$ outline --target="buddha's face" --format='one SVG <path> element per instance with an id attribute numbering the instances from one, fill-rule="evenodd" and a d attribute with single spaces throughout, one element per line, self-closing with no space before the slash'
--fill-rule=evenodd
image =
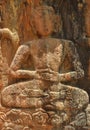
<path id="1" fill-rule="evenodd" d="M 53 17 L 54 11 L 51 9 L 46 9 L 44 6 L 44 9 L 40 9 L 42 8 L 38 9 L 33 18 L 34 24 L 34 26 L 36 30 L 38 35 L 42 37 L 45 37 L 50 35 L 53 31 Z"/>

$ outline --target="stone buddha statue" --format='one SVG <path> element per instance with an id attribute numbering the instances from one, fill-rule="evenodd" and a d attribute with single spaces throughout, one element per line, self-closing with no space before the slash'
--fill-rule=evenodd
<path id="1" fill-rule="evenodd" d="M 27 43 L 20 45 L 13 59 L 9 69 L 9 75 L 14 78 L 19 79 L 20 82 L 15 83 L 8 86 L 3 89 L 1 93 L 1 101 L 3 106 L 11 108 L 29 108 L 30 110 L 39 108 L 44 109 L 47 114 L 52 117 L 52 112 L 55 112 L 56 117 L 60 118 L 59 120 L 59 124 L 63 124 L 62 123 L 71 119 L 72 115 L 76 115 L 79 112 L 85 109 L 89 101 L 88 95 L 85 91 L 80 89 L 73 86 L 66 85 L 65 83 L 74 80 L 84 77 L 84 71 L 80 62 L 78 54 L 74 44 L 72 41 L 54 38 L 51 37 L 52 32 L 53 34 L 54 27 L 55 13 L 53 8 L 48 6 L 39 6 L 34 9 L 33 7 L 31 18 L 33 28 L 37 34 L 39 38 L 35 40 L 29 41 Z M 72 70 L 68 72 L 61 73 L 61 68 L 64 61 L 64 60 L 67 56 L 68 57 L 70 62 L 72 65 Z M 28 62 L 29 61 L 31 63 L 28 69 L 23 69 L 23 64 Z M 51 120 L 51 123 L 56 123 L 57 125 L 57 120 Z"/>

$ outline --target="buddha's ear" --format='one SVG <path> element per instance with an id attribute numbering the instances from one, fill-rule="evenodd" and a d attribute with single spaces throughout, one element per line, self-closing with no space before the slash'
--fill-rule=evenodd
<path id="1" fill-rule="evenodd" d="M 60 32 L 61 28 L 62 28 L 62 24 L 61 17 L 60 15 L 56 15 L 55 13 L 53 21 L 54 25 L 54 32 Z"/>

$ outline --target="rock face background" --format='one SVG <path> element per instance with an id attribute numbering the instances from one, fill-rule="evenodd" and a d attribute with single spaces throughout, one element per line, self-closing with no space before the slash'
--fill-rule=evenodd
<path id="1" fill-rule="evenodd" d="M 57 0 L 59 1 L 51 0 L 27 0 L 4 0 L 0 0 L 0 26 L 1 28 L 6 27 L 14 31 L 16 30 L 18 32 L 20 39 L 20 43 L 18 44 L 23 44 L 27 41 L 34 40 L 32 39 L 37 39 L 37 36 L 31 26 L 30 21 L 30 15 L 33 6 L 37 6 L 42 3 L 45 4 L 52 6 L 53 6 L 57 15 L 56 21 L 58 21 L 56 24 L 56 33 L 53 34 L 53 37 L 57 37 L 59 38 L 72 40 L 76 46 L 79 54 L 80 55 L 80 59 L 83 65 L 85 72 L 85 76 L 83 80 L 78 81 L 77 86 L 84 89 L 90 94 L 90 50 L 90 8 L 90 1 L 88 0 L 71 0 L 73 1 L 67 0 Z M 3 55 L 7 59 L 9 66 L 11 62 L 16 50 L 18 46 L 19 45 L 15 45 L 13 46 L 7 39 L 3 41 L 1 43 Z M 69 65 L 67 62 L 65 68 L 66 70 L 67 66 L 69 69 Z"/>

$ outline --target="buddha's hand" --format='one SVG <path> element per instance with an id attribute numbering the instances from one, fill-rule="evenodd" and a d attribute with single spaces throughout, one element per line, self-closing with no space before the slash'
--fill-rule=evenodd
<path id="1" fill-rule="evenodd" d="M 44 70 L 38 70 L 38 72 L 40 76 L 41 79 L 55 82 L 59 81 L 59 73 L 52 70 L 46 69 L 42 69 Z"/>
<path id="2" fill-rule="evenodd" d="M 42 79 L 41 75 L 39 75 L 41 74 L 37 72 L 39 71 L 34 71 L 34 78 L 37 79 Z"/>

